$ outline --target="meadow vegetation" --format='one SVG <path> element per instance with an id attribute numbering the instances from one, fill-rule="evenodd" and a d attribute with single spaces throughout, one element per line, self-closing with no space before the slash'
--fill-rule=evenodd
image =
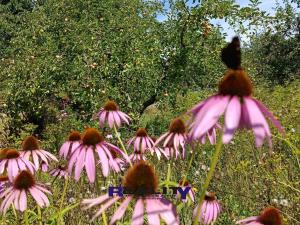
<path id="1" fill-rule="evenodd" d="M 95 114 L 109 98 L 118 103 L 120 109 L 132 118 L 130 125 L 122 126 L 119 130 L 122 140 L 127 142 L 139 127 L 145 127 L 150 135 L 158 137 L 167 130 L 172 119 L 178 117 L 187 120 L 186 112 L 196 104 L 217 91 L 218 83 L 226 70 L 220 59 L 220 52 L 226 43 L 222 28 L 210 23 L 211 19 L 224 18 L 236 29 L 237 33 L 247 39 L 242 48 L 243 66 L 249 74 L 254 84 L 254 97 L 264 103 L 280 121 L 286 132 L 285 138 L 272 126 L 274 154 L 270 155 L 267 143 L 262 148 L 256 149 L 252 131 L 239 130 L 230 144 L 223 146 L 222 154 L 209 190 L 215 191 L 222 205 L 223 212 L 215 224 L 230 225 L 242 218 L 258 214 L 266 206 L 274 206 L 281 211 L 285 224 L 295 225 L 300 223 L 300 65 L 300 2 L 295 0 L 284 0 L 282 5 L 277 5 L 275 16 L 271 16 L 259 9 L 259 1 L 251 0 L 249 6 L 241 7 L 231 0 L 219 1 L 211 0 L 196 2 L 192 6 L 184 1 L 168 1 L 168 12 L 161 1 L 123 0 L 95 1 L 91 0 L 11 1 L 0 1 L 0 148 L 20 148 L 25 136 L 34 135 L 41 141 L 42 148 L 58 156 L 58 151 L 72 129 L 83 132 L 86 127 L 100 127 Z M 115 174 L 105 178 L 99 176 L 97 185 L 89 184 L 86 176 L 77 183 L 72 178 L 66 187 L 63 180 L 39 171 L 36 176 L 41 182 L 48 183 L 53 194 L 50 198 L 50 206 L 41 210 L 41 217 L 35 204 L 28 203 L 29 224 L 64 224 L 68 225 L 91 224 L 103 224 L 102 217 L 90 223 L 94 210 L 81 211 L 80 201 L 84 198 L 94 198 L 107 191 L 107 187 L 112 184 L 119 184 L 123 174 Z M 187 179 L 199 192 L 204 181 L 215 146 L 208 143 L 197 147 L 197 152 Z M 154 156 L 149 156 L 149 160 L 155 167 L 161 182 L 167 179 L 168 164 L 171 168 L 170 181 L 177 183 L 182 179 L 188 166 L 188 160 L 177 161 L 159 160 Z M 185 203 L 174 200 L 182 224 L 191 224 L 195 203 Z M 9 208 L 5 216 L 1 215 L 1 224 L 23 224 L 24 215 Z M 100 130 L 104 136 L 113 135 L 109 142 L 119 146 L 114 130 L 106 127 Z M 130 224 L 132 207 L 118 224 Z M 166 21 L 157 21 L 158 14 L 167 16 Z M 105 216 L 110 219 L 115 209 L 115 205 Z M 61 196 L 65 187 L 66 195 Z M 54 161 L 50 167 L 58 165 Z"/>

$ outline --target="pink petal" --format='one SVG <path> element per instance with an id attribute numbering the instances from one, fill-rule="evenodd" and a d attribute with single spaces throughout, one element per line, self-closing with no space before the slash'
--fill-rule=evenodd
<path id="1" fill-rule="evenodd" d="M 139 198 L 136 203 L 135 207 L 134 208 L 131 224 L 132 225 L 143 225 L 144 219 L 144 204 L 142 199 L 140 198 Z"/>
<path id="2" fill-rule="evenodd" d="M 75 180 L 78 181 L 80 177 L 80 175 L 84 167 L 85 163 L 85 159 L 86 149 L 83 148 L 78 156 L 75 167 L 75 171 L 74 176 Z"/>
<path id="3" fill-rule="evenodd" d="M 91 183 L 94 183 L 95 179 L 96 172 L 95 165 L 94 152 L 92 148 L 88 148 L 86 154 L 85 165 L 87 173 L 88 178 Z"/>
<path id="4" fill-rule="evenodd" d="M 27 208 L 27 197 L 26 192 L 27 191 L 23 190 L 21 192 L 19 201 L 20 211 L 22 211 L 22 212 L 26 210 Z"/>
<path id="5" fill-rule="evenodd" d="M 101 214 L 108 208 L 113 204 L 121 198 L 119 197 L 115 197 L 109 200 L 101 206 L 101 209 L 93 216 L 92 220 L 93 220 Z"/>
<path id="6" fill-rule="evenodd" d="M 121 204 L 117 210 L 114 214 L 109 224 L 110 225 L 114 225 L 118 219 L 119 221 L 123 216 L 128 206 L 128 205 L 132 199 L 132 196 L 128 196 Z"/>
<path id="7" fill-rule="evenodd" d="M 96 150 L 100 159 L 100 161 L 101 163 L 103 176 L 107 177 L 109 173 L 109 166 L 108 159 L 103 149 L 102 150 L 102 145 L 98 144 L 96 147 Z"/>
<path id="8" fill-rule="evenodd" d="M 155 200 L 151 199 L 146 199 L 146 210 L 148 218 L 148 224 L 151 225 L 156 225 L 160 224 L 160 222 L 159 213 L 161 209 L 159 208 L 158 207 Z"/>
<path id="9" fill-rule="evenodd" d="M 216 124 L 221 115 L 223 114 L 228 104 L 229 98 L 231 97 L 227 96 L 217 96 L 205 105 L 203 107 L 199 113 L 196 117 L 194 125 L 192 129 L 191 133 L 194 139 L 196 139 L 202 136 L 203 135 Z"/>
<path id="10" fill-rule="evenodd" d="M 230 101 L 227 107 L 225 115 L 225 130 L 224 134 L 222 138 L 223 139 L 223 143 L 225 144 L 229 143 L 233 136 L 234 132 L 237 128 L 239 124 L 241 115 L 241 105 L 239 97 L 235 96 L 233 96 Z"/>
<path id="11" fill-rule="evenodd" d="M 156 203 L 156 204 L 162 206 L 159 208 L 163 211 L 160 214 L 160 215 L 164 221 L 165 221 L 167 225 L 179 225 L 179 220 L 176 213 L 176 208 L 172 203 L 167 200 L 163 198 L 159 199 L 155 199 Z"/>

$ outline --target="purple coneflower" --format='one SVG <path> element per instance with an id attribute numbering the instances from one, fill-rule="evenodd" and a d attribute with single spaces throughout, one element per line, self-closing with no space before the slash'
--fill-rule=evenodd
<path id="1" fill-rule="evenodd" d="M 52 176 L 57 177 L 62 177 L 66 179 L 68 176 L 67 166 L 63 165 L 59 165 L 59 166 L 51 170 L 50 170 L 49 174 Z"/>
<path id="2" fill-rule="evenodd" d="M 67 159 L 71 156 L 74 151 L 80 144 L 81 139 L 81 135 L 80 133 L 76 131 L 72 131 L 69 135 L 68 140 L 64 143 L 63 144 L 60 149 L 59 154 L 59 155 L 65 159 Z"/>
<path id="3" fill-rule="evenodd" d="M 253 130 L 255 137 L 256 146 L 258 147 L 262 146 L 265 138 L 268 137 L 270 149 L 272 147 L 271 134 L 269 126 L 265 118 L 265 116 L 269 118 L 278 129 L 284 134 L 284 131 L 280 124 L 269 110 L 259 101 L 251 97 L 253 90 L 252 84 L 246 72 L 240 67 L 241 61 L 240 43 L 238 37 L 235 37 L 231 43 L 222 51 L 222 60 L 229 69 L 219 84 L 219 93 L 210 97 L 197 105 L 191 110 L 194 122 L 191 128 L 190 134 L 193 139 L 198 139 L 212 128 L 223 114 L 225 115 L 224 121 L 225 121 L 224 133 L 222 139 L 224 144 L 229 143 L 233 136 L 236 129 L 244 128 Z"/>
<path id="4" fill-rule="evenodd" d="M 126 114 L 120 111 L 118 105 L 113 101 L 109 101 L 103 106 L 105 107 L 101 108 L 97 115 L 99 119 L 99 124 L 102 129 L 104 127 L 106 122 L 107 122 L 110 128 L 113 128 L 114 124 L 116 127 L 120 127 L 122 122 L 124 122 L 127 124 L 129 124 L 130 117 Z"/>
<path id="5" fill-rule="evenodd" d="M 269 207 L 265 209 L 264 209 L 260 215 L 261 216 L 253 216 L 237 222 L 238 224 L 247 225 L 282 225 L 282 219 L 278 209 L 277 209 L 273 207 Z"/>
<path id="6" fill-rule="evenodd" d="M 97 153 L 99 157 L 101 164 L 102 168 L 102 172 L 105 177 L 107 177 L 109 173 L 109 159 L 113 158 L 111 151 L 115 151 L 117 153 L 121 155 L 126 159 L 129 160 L 127 156 L 118 148 L 110 143 L 106 142 L 101 134 L 97 129 L 91 128 L 87 128 L 82 138 L 81 144 L 75 150 L 71 156 L 69 161 L 68 170 L 70 175 L 72 174 L 73 166 L 75 169 L 75 180 L 78 181 L 81 173 L 84 167 L 85 167 L 89 181 L 92 183 L 95 181 L 96 174 L 96 170 L 95 153 Z"/>
<path id="7" fill-rule="evenodd" d="M 34 165 L 28 160 L 26 158 L 22 158 L 20 155 L 19 151 L 18 151 L 15 149 L 4 149 L 2 153 L 4 156 L 5 157 L 0 160 L 0 172 L 1 174 L 6 171 L 10 181 L 13 181 L 15 176 L 22 170 L 28 170 L 32 173 L 34 173 L 36 169 Z"/>
<path id="8" fill-rule="evenodd" d="M 135 151 L 139 151 L 143 153 L 145 153 L 146 150 L 150 150 L 154 145 L 154 144 L 153 140 L 149 137 L 145 128 L 139 128 L 137 131 L 135 136 L 129 140 L 128 144 L 128 148 L 131 146 L 129 145 L 133 145 L 134 152 Z"/>
<path id="9" fill-rule="evenodd" d="M 201 206 L 201 209 L 200 218 L 198 218 L 199 222 L 205 224 L 209 224 L 214 223 L 221 212 L 221 207 L 219 202 L 218 201 L 214 192 L 210 192 L 206 194 L 203 202 Z M 196 216 L 196 214 L 198 206 L 197 206 L 194 211 L 194 216 Z"/>
<path id="10" fill-rule="evenodd" d="M 40 207 L 45 207 L 49 206 L 49 201 L 45 193 L 51 194 L 51 192 L 44 188 L 42 184 L 36 183 L 34 177 L 29 171 L 23 170 L 16 176 L 11 187 L 8 187 L 2 194 L 1 192 L 0 198 L 4 197 L 4 198 L 0 206 L 0 211 L 5 213 L 10 205 L 13 204 L 17 210 L 24 211 L 27 209 L 27 195 L 29 192 Z"/>
<path id="11" fill-rule="evenodd" d="M 187 139 L 186 128 L 184 122 L 179 118 L 175 118 L 171 123 L 169 129 L 169 131 L 164 134 L 156 140 L 155 145 L 155 146 L 162 142 L 163 142 L 163 147 L 165 148 L 170 148 L 171 145 L 173 149 L 174 147 L 175 152 L 183 152 L 179 155 L 182 155 L 183 158 L 185 158 L 185 150 L 186 152 L 185 146 Z"/>
<path id="12" fill-rule="evenodd" d="M 40 168 L 40 160 L 45 162 L 48 166 L 50 160 L 58 161 L 56 157 L 52 154 L 47 151 L 42 149 L 39 147 L 38 140 L 33 136 L 29 136 L 23 141 L 22 146 L 22 151 L 20 151 L 22 157 L 27 158 L 25 159 L 30 160 L 32 156 L 32 160 L 37 170 Z"/>
<path id="13" fill-rule="evenodd" d="M 112 225 L 122 218 L 130 202 L 136 200 L 133 213 L 131 224 L 140 225 L 144 225 L 144 214 L 147 214 L 149 225 L 160 225 L 160 219 L 163 219 L 167 225 L 179 225 L 179 220 L 176 213 L 176 208 L 172 203 L 161 196 L 157 196 L 153 197 L 152 195 L 157 192 L 158 184 L 158 179 L 152 166 L 141 160 L 128 170 L 125 176 L 123 184 L 124 188 L 134 194 L 126 196 L 121 204 L 112 217 L 109 224 Z M 101 209 L 94 215 L 93 219 L 99 216 L 121 198 L 117 196 L 111 198 L 106 194 L 94 199 L 85 199 L 81 202 L 87 205 L 86 209 L 98 205 L 102 205 Z"/>
<path id="14" fill-rule="evenodd" d="M 185 179 L 185 182 L 184 180 L 180 180 L 179 185 L 181 187 L 189 187 L 191 188 L 188 193 L 188 196 L 187 196 L 193 203 L 195 200 L 195 194 L 194 189 L 190 183 Z M 178 192 L 177 194 L 177 199 L 178 197 L 181 201 L 186 202 L 188 201 L 187 197 L 186 199 L 182 199 L 180 194 Z"/>

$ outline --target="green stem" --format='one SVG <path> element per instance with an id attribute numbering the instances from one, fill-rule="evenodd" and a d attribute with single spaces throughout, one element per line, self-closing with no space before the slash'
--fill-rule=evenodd
<path id="1" fill-rule="evenodd" d="M 217 163 L 218 162 L 222 147 L 222 135 L 220 135 L 214 154 L 211 161 L 211 165 L 208 173 L 199 199 L 197 211 L 196 216 L 194 220 L 193 225 L 197 225 L 198 223 L 198 218 L 200 217 L 201 207 L 202 204 L 205 197 L 205 195 L 209 185 L 214 173 Z"/>
<path id="2" fill-rule="evenodd" d="M 68 178 L 69 180 L 68 176 L 65 180 L 63 191 L 60 203 L 59 210 L 59 224 L 63 224 L 62 221 L 63 223 L 63 219 L 61 214 L 62 210 L 62 208 L 63 204 L 67 189 L 68 185 Z"/>
<path id="3" fill-rule="evenodd" d="M 186 180 L 190 169 L 193 161 L 195 157 L 195 155 L 196 149 L 193 149 L 192 155 L 189 162 L 188 167 L 186 171 L 182 181 L 182 185 L 184 186 Z"/>
<path id="4" fill-rule="evenodd" d="M 118 131 L 117 130 L 116 126 L 114 125 L 113 124 L 114 130 L 114 131 L 121 146 L 123 151 L 124 151 L 127 156 L 129 160 L 130 166 L 132 167 L 133 166 L 131 160 L 130 160 L 126 149 L 120 137 L 120 135 Z"/>
<path id="5" fill-rule="evenodd" d="M 24 215 L 24 219 L 25 225 L 29 225 L 28 216 L 28 212 L 29 211 L 25 210 Z"/>
<path id="6" fill-rule="evenodd" d="M 102 214 L 103 223 L 104 225 L 108 225 L 107 218 L 104 210 Z"/>
<path id="7" fill-rule="evenodd" d="M 16 221 L 18 221 L 18 217 L 17 213 L 13 204 L 12 205 L 13 213 L 15 217 Z"/>
<path id="8" fill-rule="evenodd" d="M 168 163 L 167 177 L 167 187 L 169 187 L 169 185 L 171 173 L 170 163 Z"/>
<path id="9" fill-rule="evenodd" d="M 43 225 L 42 220 L 41 208 L 37 205 L 38 217 L 39 225 Z"/>

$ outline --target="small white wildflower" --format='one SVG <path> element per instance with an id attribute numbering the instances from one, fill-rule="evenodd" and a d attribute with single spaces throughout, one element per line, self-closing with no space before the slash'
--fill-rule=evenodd
<path id="1" fill-rule="evenodd" d="M 205 171 L 206 169 L 207 171 L 207 166 L 205 165 L 201 165 L 201 169 Z"/>
<path id="2" fill-rule="evenodd" d="M 276 204 L 278 204 L 278 199 L 274 198 L 276 199 L 272 199 L 272 202 Z"/>
<path id="3" fill-rule="evenodd" d="M 293 132 L 297 131 L 293 128 L 291 130 L 291 132 L 295 133 Z"/>
<path id="4" fill-rule="evenodd" d="M 199 169 L 198 171 L 197 169 L 195 172 L 195 176 L 196 174 L 198 176 L 200 173 Z"/>
<path id="5" fill-rule="evenodd" d="M 75 198 L 71 197 L 71 199 L 70 197 L 68 201 L 70 202 L 68 203 L 72 203 L 75 202 Z"/>
<path id="6" fill-rule="evenodd" d="M 108 134 L 107 136 L 106 134 L 106 139 L 112 139 L 113 137 L 113 135 L 112 134 Z"/>
<path id="7" fill-rule="evenodd" d="M 289 206 L 289 203 L 287 199 L 281 199 L 279 203 L 280 205 L 288 207 L 286 206 Z"/>

